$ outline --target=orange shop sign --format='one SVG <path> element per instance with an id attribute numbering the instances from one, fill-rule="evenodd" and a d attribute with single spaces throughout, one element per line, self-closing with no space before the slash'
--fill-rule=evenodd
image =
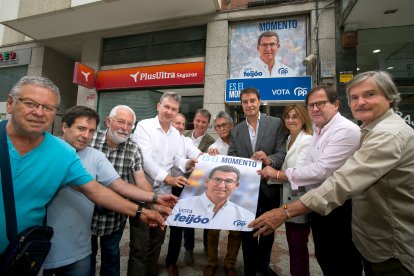
<path id="1" fill-rule="evenodd" d="M 73 83 L 78 84 L 85 87 L 90 88 L 90 89 L 94 87 L 95 83 L 95 70 L 79 62 L 75 62 L 74 73 L 73 79 Z"/>
<path id="2" fill-rule="evenodd" d="M 171 86 L 178 86 L 199 85 L 204 84 L 204 62 L 194 62 L 190 63 L 184 63 L 163 65 L 139 67 L 128 68 L 98 71 L 95 86 L 97 90 L 122 89 L 131 88 L 160 87 Z"/>

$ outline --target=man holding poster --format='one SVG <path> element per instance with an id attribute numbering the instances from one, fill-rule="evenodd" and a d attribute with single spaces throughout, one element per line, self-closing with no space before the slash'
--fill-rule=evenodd
<path id="1" fill-rule="evenodd" d="M 240 94 L 241 103 L 246 119 L 233 128 L 231 134 L 231 140 L 228 155 L 249 158 L 256 160 L 261 160 L 265 166 L 270 166 L 274 168 L 281 168 L 286 154 L 286 141 L 282 121 L 278 118 L 270 116 L 260 112 L 260 95 L 257 89 L 249 87 L 242 90 Z M 253 236 L 253 232 L 242 232 L 242 243 L 244 266 L 244 271 L 246 276 L 255 275 L 257 271 L 265 275 L 277 275 L 274 271 L 269 268 L 271 252 L 274 239 L 274 235 L 258 238 Z M 271 209 L 279 207 L 281 188 L 276 185 L 268 185 L 266 180 L 262 179 L 260 183 L 259 197 L 257 204 L 257 211 L 256 215 L 258 216 Z"/>

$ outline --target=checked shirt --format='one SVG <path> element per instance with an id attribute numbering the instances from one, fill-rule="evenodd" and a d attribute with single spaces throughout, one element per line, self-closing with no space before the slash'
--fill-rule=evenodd
<path id="1" fill-rule="evenodd" d="M 134 183 L 132 176 L 135 171 L 142 170 L 142 157 L 140 149 L 137 143 L 129 139 L 124 143 L 119 144 L 117 148 L 113 149 L 106 143 L 106 131 L 100 131 L 95 132 L 91 146 L 103 152 L 114 167 L 120 176 L 125 182 Z M 122 214 L 110 211 L 105 209 L 105 212 L 99 212 L 95 209 L 92 221 L 92 234 L 98 236 L 108 235 L 119 229 L 126 221 L 126 216 Z"/>

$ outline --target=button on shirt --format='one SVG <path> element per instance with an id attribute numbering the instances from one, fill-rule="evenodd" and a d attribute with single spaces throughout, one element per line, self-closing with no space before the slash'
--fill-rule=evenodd
<path id="1" fill-rule="evenodd" d="M 246 226 L 255 219 L 255 215 L 251 212 L 233 203 L 228 200 L 215 215 L 213 211 L 215 205 L 207 196 L 205 192 L 200 196 L 195 196 L 185 199 L 181 199 L 174 208 L 172 215 L 170 215 L 166 221 L 168 225 L 174 226 L 185 227 L 229 230 L 246 231 L 250 231 L 253 229 Z"/>
<path id="2" fill-rule="evenodd" d="M 362 129 L 361 146 L 347 162 L 319 187 L 302 196 L 300 200 L 311 209 L 321 214 L 327 214 L 334 208 L 343 204 L 348 198 L 352 198 L 352 237 L 355 245 L 364 257 L 371 262 L 376 263 L 383 262 L 391 258 L 397 258 L 414 275 L 414 237 L 413 233 L 414 225 L 414 196 L 413 192 L 414 182 L 414 130 L 390 109 L 385 114 Z"/>
<path id="3" fill-rule="evenodd" d="M 268 65 L 261 60 L 260 58 L 256 58 L 252 63 L 242 68 L 239 74 L 239 78 L 259 78 L 282 77 L 290 77 L 297 76 L 297 72 L 288 66 L 281 63 L 275 61 L 273 66 L 271 72 L 269 72 Z"/>
<path id="4" fill-rule="evenodd" d="M 171 193 L 171 186 L 164 183 L 164 180 L 168 174 L 171 174 L 172 167 L 175 166 L 184 172 L 186 171 L 186 165 L 187 159 L 182 155 L 183 141 L 178 130 L 171 126 L 169 128 L 167 132 L 163 130 L 159 122 L 158 115 L 154 118 L 143 120 L 138 123 L 136 131 L 134 133 L 133 139 L 137 142 L 141 149 L 144 161 L 144 171 L 150 176 L 153 181 L 153 190 L 162 194 Z"/>
<path id="5" fill-rule="evenodd" d="M 106 157 L 114 167 L 117 172 L 124 181 L 129 183 L 133 183 L 133 179 L 129 179 L 135 171 L 143 170 L 141 152 L 137 143 L 129 139 L 125 142 L 120 144 L 113 150 L 106 142 L 106 131 L 97 131 L 94 136 L 91 146 L 99 150 L 104 153 Z M 92 233 L 97 236 L 108 235 L 117 230 L 126 220 L 126 216 L 122 214 L 110 211 L 105 212 L 105 214 L 100 214 L 95 211 L 92 221 Z"/>
<path id="6" fill-rule="evenodd" d="M 310 145 L 306 161 L 306 166 L 299 168 L 289 168 L 285 171 L 293 190 L 297 190 L 299 186 L 305 186 L 306 190 L 310 190 L 317 187 L 333 173 L 337 169 L 344 164 L 347 159 L 351 156 L 359 146 L 360 140 L 360 131 L 358 126 L 338 113 L 325 125 L 321 128 L 314 126 L 314 133 Z"/>

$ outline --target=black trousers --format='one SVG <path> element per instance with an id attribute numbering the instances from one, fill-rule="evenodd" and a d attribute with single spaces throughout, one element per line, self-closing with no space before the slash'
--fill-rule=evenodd
<path id="1" fill-rule="evenodd" d="M 244 264 L 244 272 L 246 276 L 256 275 L 256 271 L 259 271 L 266 275 L 269 268 L 270 260 L 274 238 L 274 233 L 267 236 L 253 237 L 253 232 L 242 232 L 242 245 Z M 272 185 L 267 187 L 267 191 L 265 194 L 261 186 L 259 191 L 258 204 L 256 214 L 257 217 L 270 210 L 279 207 L 280 203 L 281 185 Z M 260 185 L 268 185 L 266 183 Z"/>
<path id="2" fill-rule="evenodd" d="M 314 213 L 311 214 L 311 226 L 315 248 L 315 255 L 320 266 L 323 272 L 324 276 L 339 276 L 343 275 L 350 276 L 358 276 L 362 275 L 362 257 L 352 241 L 351 224 L 352 209 L 351 200 L 347 200 L 343 205 L 335 209 L 328 215 L 324 216 Z"/>

